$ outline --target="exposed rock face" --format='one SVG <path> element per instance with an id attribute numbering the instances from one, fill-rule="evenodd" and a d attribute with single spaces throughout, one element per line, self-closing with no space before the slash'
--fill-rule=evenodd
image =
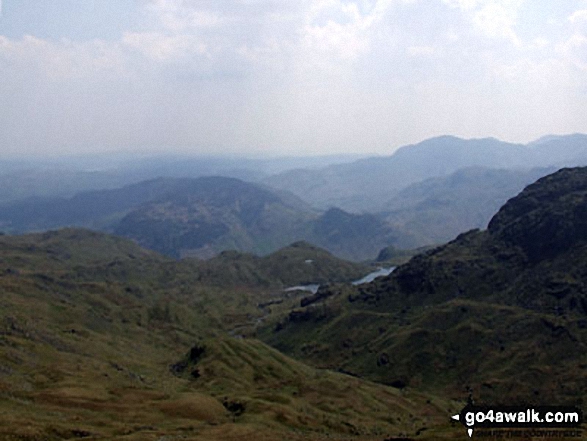
<path id="1" fill-rule="evenodd" d="M 531 260 L 536 261 L 551 257 L 587 240 L 587 168 L 563 169 L 556 173 L 543 178 L 528 187 L 521 193 L 508 201 L 490 221 L 488 228 L 490 234 L 511 244 L 521 247 Z"/>
<path id="2" fill-rule="evenodd" d="M 386 278 L 379 279 L 365 289 L 384 302 L 408 304 L 438 303 L 458 298 L 500 302 L 549 313 L 556 311 L 587 311 L 587 272 L 584 268 L 587 261 L 587 168 L 565 169 L 541 179 L 507 202 L 492 219 L 487 231 L 474 230 L 462 234 L 448 244 L 418 256 Z"/>

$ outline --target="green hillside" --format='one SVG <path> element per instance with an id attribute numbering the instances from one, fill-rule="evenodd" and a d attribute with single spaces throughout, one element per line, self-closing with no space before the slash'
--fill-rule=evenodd
<path id="1" fill-rule="evenodd" d="M 448 244 L 417 256 L 388 276 L 359 287 L 344 285 L 332 286 L 320 301 L 291 311 L 265 328 L 263 338 L 280 350 L 318 366 L 344 370 L 368 379 L 403 388 L 422 390 L 454 398 L 465 397 L 471 390 L 476 400 L 488 402 L 583 403 L 587 389 L 587 274 L 585 270 L 587 259 L 587 168 L 564 169 L 529 186 L 518 196 L 510 200 L 493 218 L 487 231 L 476 230 L 463 234 Z"/>
<path id="2" fill-rule="evenodd" d="M 312 368 L 277 352 L 258 340 L 229 337 L 236 330 L 250 329 L 271 311 L 259 304 L 275 298 L 285 283 L 303 283 L 303 277 L 329 278 L 334 274 L 343 279 L 356 277 L 365 267 L 339 261 L 323 251 L 301 242 L 264 258 L 229 253 L 207 262 L 188 260 L 178 262 L 144 250 L 129 241 L 90 231 L 69 229 L 50 233 L 0 237 L 0 439 L 37 440 L 80 439 L 159 440 L 165 437 L 199 440 L 280 439 L 298 440 L 341 439 L 373 440 L 387 437 L 453 433 L 446 423 L 446 409 L 456 410 L 461 404 L 413 392 L 407 396 L 398 390 L 341 374 Z M 300 270 L 311 265 L 309 273 Z"/>
<path id="3" fill-rule="evenodd" d="M 360 278 L 371 271 L 371 267 L 363 264 L 350 262 L 338 258 L 324 250 L 305 242 L 297 242 L 262 258 L 255 255 L 230 251 L 226 251 L 211 259 L 204 261 L 186 259 L 178 265 L 197 273 L 198 280 L 203 283 L 227 286 L 247 285 L 253 287 L 284 288 L 296 285 L 317 284 L 324 284 L 334 282 L 350 282 Z"/>

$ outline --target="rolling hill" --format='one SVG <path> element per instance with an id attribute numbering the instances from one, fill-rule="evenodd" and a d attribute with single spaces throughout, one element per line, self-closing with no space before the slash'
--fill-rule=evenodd
<path id="1" fill-rule="evenodd" d="M 73 439 L 152 440 L 170 437 L 192 440 L 270 439 L 319 440 L 326 436 L 365 441 L 393 436 L 440 435 L 454 431 L 446 422 L 446 412 L 456 410 L 460 404 L 418 393 L 407 396 L 398 390 L 337 373 L 312 368 L 279 353 L 256 339 L 230 338 L 228 332 L 266 313 L 257 304 L 276 292 L 258 284 L 248 276 L 239 281 L 237 255 L 218 264 L 188 260 L 178 262 L 139 247 L 131 241 L 85 230 L 68 229 L 40 234 L 0 237 L 0 439 L 45 440 Z M 303 281 L 287 269 L 305 265 L 308 258 L 328 269 L 323 276 L 332 274 L 336 261 L 330 255 L 305 244 L 299 244 L 267 258 L 249 261 L 247 274 L 254 272 L 267 277 L 276 269 L 289 273 L 290 283 Z M 222 277 L 233 265 L 235 269 L 228 280 Z M 272 286 L 284 284 L 277 276 Z"/>
<path id="2" fill-rule="evenodd" d="M 304 242 L 297 242 L 265 256 L 260 257 L 252 254 L 229 251 L 225 251 L 214 257 L 205 261 L 186 259 L 179 264 L 187 266 L 190 272 L 197 273 L 198 282 L 223 286 L 235 286 L 244 285 L 258 288 L 262 287 L 280 289 L 296 285 L 323 284 L 334 282 L 347 282 L 359 279 L 366 274 L 371 272 L 372 268 L 363 264 L 350 262 L 337 258 L 325 250 Z"/>
<path id="3" fill-rule="evenodd" d="M 380 216 L 371 214 L 351 214 L 335 208 L 322 213 L 317 213 L 295 197 L 286 197 L 262 187 L 229 178 L 200 178 L 186 188 L 145 204 L 127 214 L 112 230 L 115 234 L 131 238 L 143 246 L 174 257 L 211 257 L 221 251 L 233 249 L 263 255 L 296 241 L 306 241 L 324 248 L 339 257 L 357 261 L 374 259 L 383 244 L 389 245 L 397 242 L 402 236 Z"/>
<path id="4" fill-rule="evenodd" d="M 134 239 L 143 246 L 176 257 L 191 255 L 209 257 L 222 250 L 231 249 L 264 253 L 272 251 L 302 238 L 304 224 L 317 215 L 293 197 L 288 200 L 269 190 L 236 179 L 217 177 L 209 177 L 182 181 L 184 185 L 131 211 L 114 228 L 114 233 Z"/>

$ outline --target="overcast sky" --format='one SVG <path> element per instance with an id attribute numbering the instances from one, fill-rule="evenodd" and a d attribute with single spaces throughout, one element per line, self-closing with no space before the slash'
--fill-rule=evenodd
<path id="1" fill-rule="evenodd" d="M 210 154 L 252 155 L 269 154 L 390 153 L 399 146 L 443 134 L 467 137 L 490 137 L 524 143 L 546 134 L 587 132 L 587 1 L 579 0 L 169 0 L 0 0 L 0 155 L 83 153 L 107 151 L 188 152 Z"/>

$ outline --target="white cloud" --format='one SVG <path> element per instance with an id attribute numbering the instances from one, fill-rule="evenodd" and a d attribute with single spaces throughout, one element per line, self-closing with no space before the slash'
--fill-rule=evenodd
<path id="1" fill-rule="evenodd" d="M 182 32 L 189 30 L 208 28 L 212 28 L 222 24 L 223 20 L 219 14 L 213 11 L 199 8 L 180 0 L 154 0 L 148 7 L 149 11 L 156 16 L 167 29 L 176 32 Z"/>
<path id="2" fill-rule="evenodd" d="M 489 37 L 496 38 L 500 37 L 508 39 L 519 45 L 519 40 L 513 29 L 516 22 L 517 14 L 516 8 L 506 3 L 498 2 L 489 2 L 473 16 L 473 21 L 476 26 Z"/>
<path id="3" fill-rule="evenodd" d="M 266 44 L 253 47 L 247 45 L 243 45 L 238 48 L 236 52 L 245 59 L 251 62 L 255 63 L 272 59 L 282 53 L 283 49 L 279 42 L 275 40 L 271 40 L 264 43 Z"/>
<path id="4" fill-rule="evenodd" d="M 549 40 L 543 37 L 536 37 L 528 46 L 528 48 L 535 50 L 542 50 L 549 46 L 550 42 Z"/>
<path id="5" fill-rule="evenodd" d="M 180 59 L 187 56 L 194 55 L 201 55 L 206 54 L 207 46 L 196 37 L 191 35 L 174 35 L 170 36 L 157 32 L 125 32 L 122 38 L 122 43 L 128 47 L 138 51 L 149 58 L 155 61 L 161 62 Z"/>
<path id="6" fill-rule="evenodd" d="M 52 127 L 55 145 L 67 131 L 72 146 L 86 142 L 101 146 L 191 146 L 214 145 L 224 148 L 288 148 L 291 153 L 322 148 L 324 152 L 384 149 L 443 132 L 460 133 L 465 136 L 502 136 L 508 139 L 539 136 L 546 126 L 560 132 L 549 113 L 560 115 L 556 123 L 573 131 L 587 130 L 576 110 L 584 99 L 587 46 L 585 10 L 551 3 L 546 7 L 519 0 L 437 0 L 435 5 L 422 0 L 140 0 L 141 9 L 132 11 L 138 20 L 115 40 L 70 41 L 45 39 L 34 36 L 16 39 L 0 36 L 0 88 L 0 99 L 22 109 L 21 113 L 0 107 L 0 127 L 21 127 L 0 135 L 1 145 L 17 144 L 38 126 Z M 46 145 L 45 132 L 38 130 L 36 145 Z M 516 130 L 511 122 L 523 121 Z"/>
<path id="7" fill-rule="evenodd" d="M 475 9 L 479 3 L 479 0 L 442 0 L 443 3 L 453 8 L 459 8 L 462 10 L 469 11 Z"/>
<path id="8" fill-rule="evenodd" d="M 315 51 L 321 54 L 327 54 L 334 55 L 346 60 L 354 59 L 360 54 L 367 51 L 370 46 L 370 31 L 382 19 L 394 0 L 377 0 L 369 12 L 362 13 L 357 3 L 347 3 L 337 0 L 323 0 L 312 5 L 307 16 L 302 39 L 306 50 Z M 319 22 L 326 10 L 328 17 L 325 24 Z"/>
<path id="9" fill-rule="evenodd" d="M 575 34 L 583 35 L 587 35 L 587 9 L 585 9 L 576 11 L 569 17 L 569 21 L 573 30 Z"/>
<path id="10" fill-rule="evenodd" d="M 587 9 L 582 9 L 584 10 L 578 10 L 573 13 L 569 18 L 569 21 L 574 24 L 582 24 L 587 23 Z"/>
<path id="11" fill-rule="evenodd" d="M 587 72 L 587 36 L 577 33 L 572 36 L 564 43 L 558 46 L 558 50 L 562 55 L 564 57 L 576 67 Z"/>
<path id="12" fill-rule="evenodd" d="M 19 40 L 13 40 L 0 35 L 0 57 L 11 61 L 11 67 L 16 69 L 23 68 L 29 69 L 33 68 L 41 70 L 48 78 L 55 79 L 82 78 L 98 73 L 102 74 L 109 72 L 115 75 L 124 76 L 126 72 L 124 57 L 117 44 L 113 44 L 98 40 L 83 42 L 73 42 L 65 39 L 55 42 L 28 35 Z"/>
<path id="13" fill-rule="evenodd" d="M 428 57 L 435 54 L 435 48 L 431 46 L 409 46 L 406 50 L 406 51 L 410 56 L 417 57 Z"/>
<path id="14" fill-rule="evenodd" d="M 567 18 L 572 25 L 573 33 L 564 43 L 557 45 L 557 50 L 562 56 L 576 67 L 587 72 L 587 9 L 582 9 L 574 12 Z"/>
<path id="15" fill-rule="evenodd" d="M 452 8 L 460 9 L 471 22 L 475 28 L 485 36 L 491 38 L 507 39 L 516 45 L 520 45 L 521 43 L 514 29 L 518 18 L 518 12 L 525 0 L 441 0 L 442 3 Z"/>
<path id="16" fill-rule="evenodd" d="M 566 68 L 563 61 L 551 58 L 541 61 L 537 61 L 530 58 L 523 58 L 510 63 L 496 63 L 493 68 L 493 72 L 497 78 L 501 79 L 525 88 L 531 88 L 537 92 L 540 90 L 551 89 L 559 87 L 567 80 L 565 72 Z"/>
<path id="17" fill-rule="evenodd" d="M 334 54 L 343 59 L 353 59 L 361 52 L 365 51 L 369 46 L 367 37 L 361 33 L 361 29 L 356 24 L 350 25 L 344 25 L 331 21 L 322 26 L 312 26 L 308 25 L 304 30 L 303 42 L 307 50 L 314 51 L 325 54 Z"/>

